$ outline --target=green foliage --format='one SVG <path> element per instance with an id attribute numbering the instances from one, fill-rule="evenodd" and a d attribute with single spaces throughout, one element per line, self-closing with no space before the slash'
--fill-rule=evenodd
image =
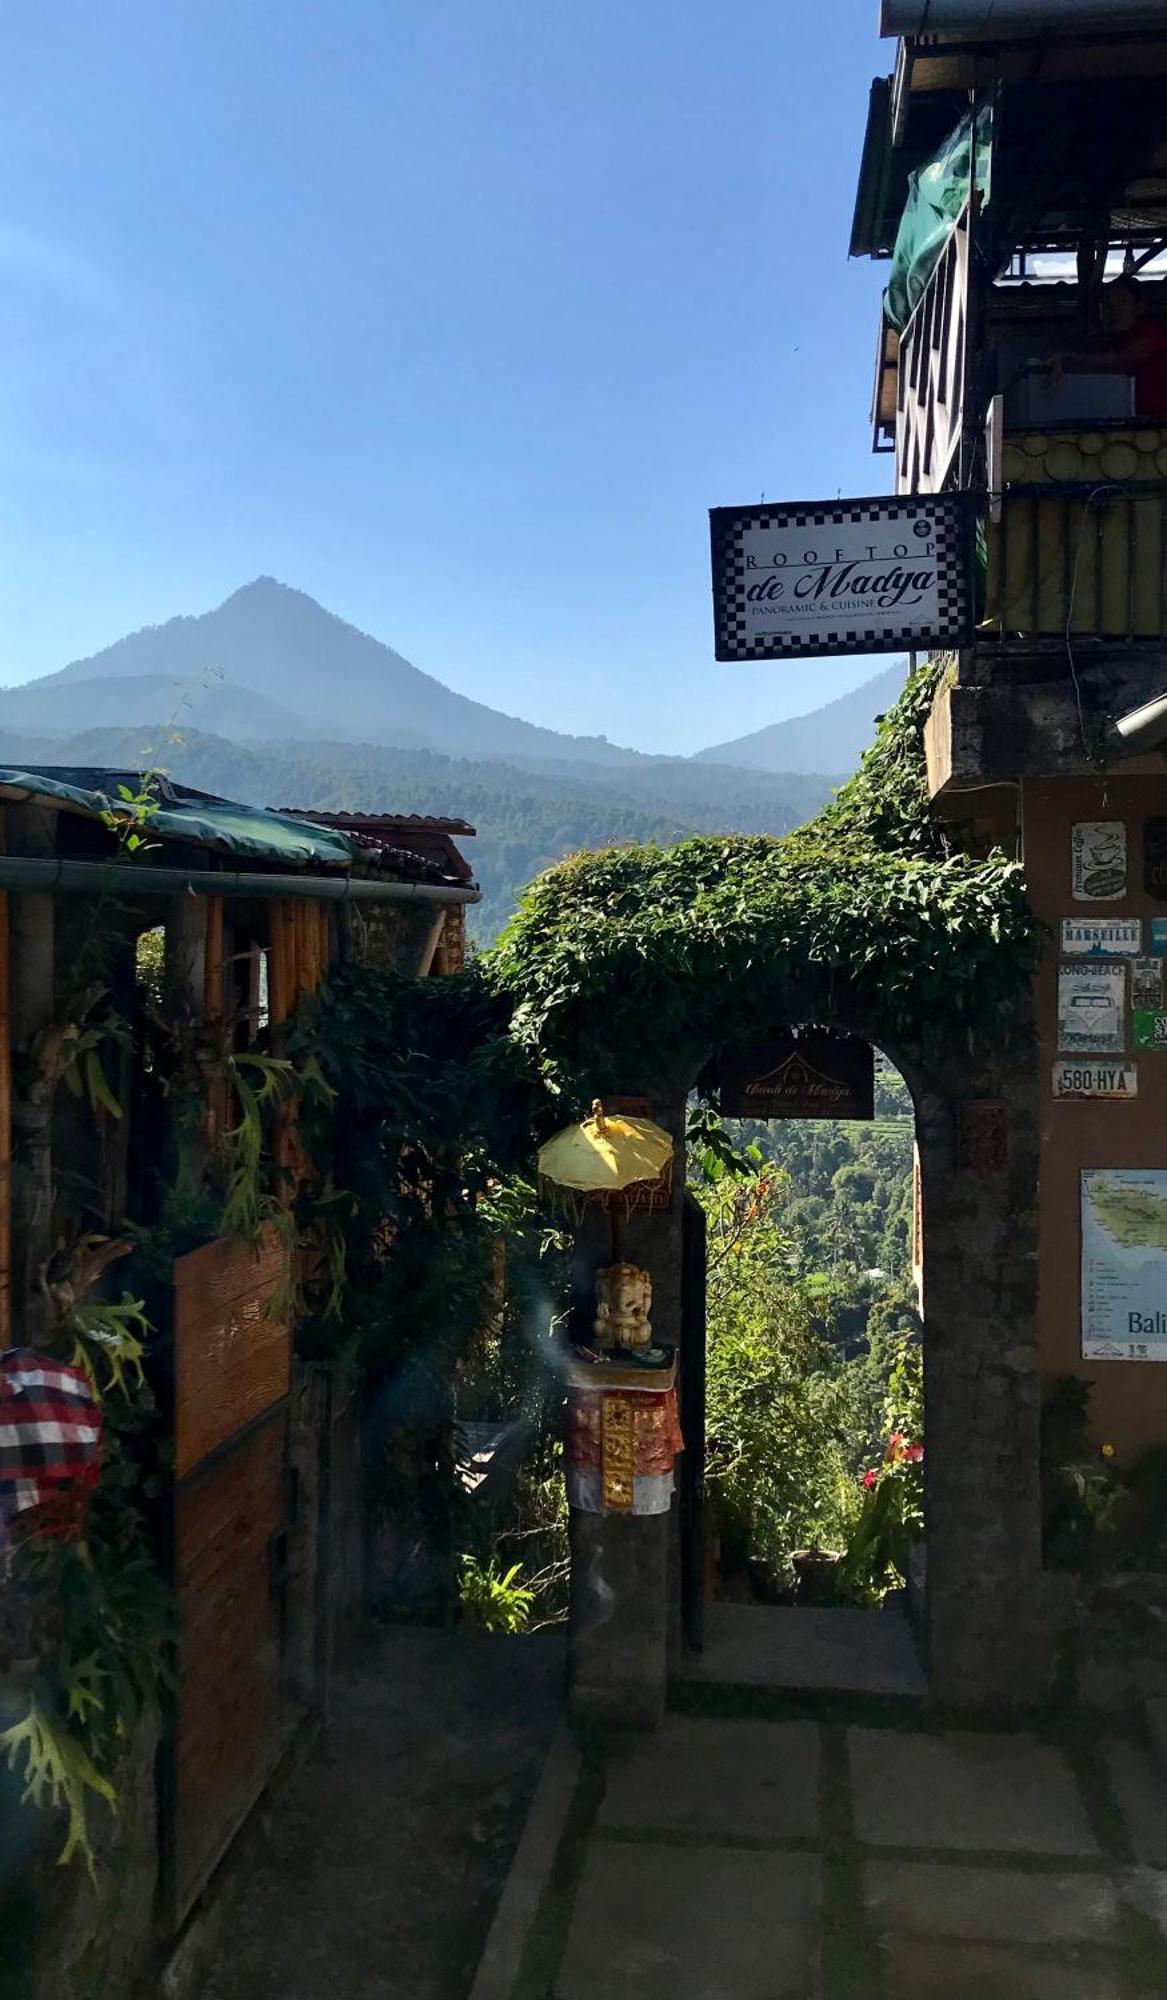
<path id="1" fill-rule="evenodd" d="M 759 837 L 697 838 L 667 848 L 643 847 L 580 855 L 545 874 L 528 888 L 517 915 L 486 962 L 492 982 L 514 1005 L 513 1032 L 556 1086 L 616 1087 L 696 1070 L 726 1038 L 766 1032 L 777 1022 L 829 1018 L 834 996 L 889 1047 L 902 1037 L 939 1049 L 983 1027 L 1000 1034 L 1032 968 L 1033 928 L 1017 867 L 998 855 L 983 862 L 961 852 L 927 806 L 921 728 L 943 668 L 937 661 L 915 675 L 857 774 L 811 825 L 780 840 Z"/>
<path id="2" fill-rule="evenodd" d="M 459 1603 L 464 1618 L 488 1631 L 515 1634 L 525 1631 L 529 1623 L 534 1594 L 521 1580 L 521 1570 L 517 1562 L 503 1572 L 495 1561 L 483 1563 L 467 1552 L 461 1559 Z"/>
<path id="3" fill-rule="evenodd" d="M 121 1301 L 83 1301 L 72 1309 L 70 1319 L 77 1336 L 70 1362 L 87 1373 L 95 1395 L 101 1400 L 117 1395 L 129 1401 L 135 1392 L 145 1387 L 144 1367 L 145 1343 L 150 1330 L 143 1302 L 124 1295 Z M 104 1381 L 99 1374 L 99 1363 L 105 1369 Z"/>
<path id="4" fill-rule="evenodd" d="M 1080 1377 L 1059 1377 L 1051 1386 L 1041 1411 L 1040 1444 L 1044 1560 L 1052 1567 L 1081 1568 L 1108 1556 L 1113 1560 L 1121 1553 L 1118 1544 L 1123 1512 L 1123 1482 L 1109 1447 L 1095 1445 L 1090 1430 L 1091 1384 Z"/>
<path id="5" fill-rule="evenodd" d="M 60 1865 L 66 1865 L 80 1851 L 92 1879 L 96 1879 L 93 1854 L 87 1828 L 87 1793 L 91 1792 L 115 1808 L 116 1794 L 113 1785 L 95 1766 L 78 1737 L 62 1726 L 55 1712 L 43 1708 L 36 1694 L 31 1694 L 23 1717 L 0 1734 L 0 1754 L 11 1771 L 24 1759 L 25 1786 L 21 1801 L 39 1806 L 65 1807 L 69 1818 L 65 1844 L 58 1858 Z M 101 1702 L 91 1687 L 78 1680 L 73 1701 Z"/>
<path id="6" fill-rule="evenodd" d="M 882 1419 L 887 1435 L 881 1462 L 863 1474 L 863 1506 L 852 1526 L 839 1575 L 840 1591 L 853 1602 L 878 1603 L 888 1588 L 898 1586 L 907 1580 L 909 1555 L 913 1545 L 922 1539 L 924 1530 L 923 1493 L 923 1353 L 917 1338 L 901 1335 L 892 1350 Z"/>
<path id="7" fill-rule="evenodd" d="M 780 1579 L 791 1580 L 791 1552 L 806 1545 L 840 1545 L 856 1503 L 852 1489 L 853 1408 L 841 1357 L 816 1328 L 813 1301 L 791 1270 L 792 1247 L 781 1220 L 782 1187 L 770 1176 L 750 1180 L 725 1179 L 701 1195 L 708 1222 L 707 1377 L 707 1475 L 724 1568 L 733 1571 L 749 1560 L 764 1562 Z"/>
<path id="8" fill-rule="evenodd" d="M 309 1338 L 331 1350 L 342 1335 L 335 1308 L 340 1297 L 362 1361 L 375 1368 L 414 1349 L 425 1350 L 438 1371 L 469 1343 L 489 1295 L 493 1247 L 504 1223 L 497 1204 L 501 1184 L 517 1169 L 530 1166 L 542 1096 L 507 1035 L 506 1010 L 475 975 L 423 982 L 349 966 L 336 974 L 318 1000 L 306 1002 L 288 1051 L 299 1076 L 312 1072 L 318 1087 L 302 1104 L 300 1128 L 317 1174 L 298 1206 L 298 1220 L 310 1236 L 323 1225 L 335 1241 L 327 1297 L 317 1289 Z"/>
<path id="9" fill-rule="evenodd" d="M 686 1127 L 686 1143 L 691 1173 L 697 1173 L 709 1186 L 716 1185 L 727 1176 L 755 1174 L 764 1161 L 763 1149 L 757 1142 L 739 1143 L 728 1126 L 709 1105 L 695 1100 L 688 1108 Z"/>
<path id="10" fill-rule="evenodd" d="M 448 813 L 452 805 L 478 829 L 471 852 L 483 885 L 483 901 L 467 912 L 472 934 L 483 943 L 491 941 L 510 917 L 525 883 L 572 852 L 624 843 L 669 842 L 703 830 L 784 833 L 819 808 L 832 791 L 831 777 L 736 769 L 685 759 L 636 758 L 612 767 L 576 758 L 557 766 L 449 757 L 432 751 L 366 744 L 252 743 L 246 746 L 188 729 L 179 741 L 171 731 L 163 737 L 165 769 L 176 779 L 206 791 L 261 806 L 275 798 L 325 810 L 381 812 L 388 797 L 399 812 Z M 61 760 L 126 767 L 144 755 L 140 731 L 106 729 L 87 733 Z M 19 743 L 11 745 L 7 760 L 19 762 Z"/>
<path id="11" fill-rule="evenodd" d="M 95 1872 L 87 1809 L 95 1798 L 116 1809 L 114 1771 L 132 1721 L 160 1685 L 170 1624 L 167 1593 L 149 1551 L 142 1508 L 155 1482 L 146 1465 L 153 1406 L 140 1366 L 147 1325 L 139 1303 L 126 1297 L 120 1305 L 80 1303 L 67 1316 L 62 1335 L 77 1342 L 76 1361 L 88 1370 L 102 1398 L 105 1432 L 102 1471 L 81 1535 L 34 1535 L 14 1539 L 7 1582 L 0 1592 L 0 1680 L 18 1691 L 18 1716 L 0 1736 L 0 1756 L 24 1774 L 24 1800 L 39 1807 L 64 1807 L 69 1818 L 60 1863 L 79 1857 Z"/>

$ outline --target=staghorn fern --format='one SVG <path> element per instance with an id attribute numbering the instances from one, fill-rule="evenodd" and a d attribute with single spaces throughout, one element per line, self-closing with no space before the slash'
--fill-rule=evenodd
<path id="1" fill-rule="evenodd" d="M 96 1794 L 117 1812 L 117 1793 L 112 1783 L 97 1769 L 78 1738 L 69 1732 L 33 1694 L 24 1717 L 0 1734 L 0 1756 L 5 1756 L 9 1770 L 14 1770 L 23 1755 L 25 1784 L 21 1800 L 42 1807 L 64 1807 L 69 1815 L 65 1842 L 57 1858 L 59 1866 L 66 1866 L 79 1853 L 92 1880 L 96 1884 L 96 1868 L 87 1819 L 88 1794 Z M 69 1698 L 75 1715 L 81 1713 L 87 1703 L 101 1705 L 93 1685 L 96 1675 L 94 1661 L 84 1662 L 85 1675 Z"/>

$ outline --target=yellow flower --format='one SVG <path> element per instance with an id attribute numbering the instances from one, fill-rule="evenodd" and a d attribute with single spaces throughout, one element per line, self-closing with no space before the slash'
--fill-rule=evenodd
<path id="1" fill-rule="evenodd" d="M 1101 1455 L 1107 1459 L 1112 1459 L 1116 1453 L 1116 1448 L 1113 1443 L 1108 1442 L 1104 1442 L 1101 1447 Z"/>

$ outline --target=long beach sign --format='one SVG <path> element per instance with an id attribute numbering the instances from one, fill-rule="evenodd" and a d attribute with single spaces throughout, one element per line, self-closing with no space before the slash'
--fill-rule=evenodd
<path id="1" fill-rule="evenodd" d="M 945 494 L 712 509 L 710 514 L 716 658 L 727 661 L 959 646 L 971 637 L 971 601 L 967 504 L 965 495 Z"/>

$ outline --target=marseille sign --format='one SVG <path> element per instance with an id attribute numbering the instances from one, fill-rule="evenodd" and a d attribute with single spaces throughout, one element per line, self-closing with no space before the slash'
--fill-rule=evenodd
<path id="1" fill-rule="evenodd" d="M 960 646 L 971 638 L 971 598 L 967 498 L 961 493 L 711 509 L 711 529 L 716 658 L 727 661 Z"/>

